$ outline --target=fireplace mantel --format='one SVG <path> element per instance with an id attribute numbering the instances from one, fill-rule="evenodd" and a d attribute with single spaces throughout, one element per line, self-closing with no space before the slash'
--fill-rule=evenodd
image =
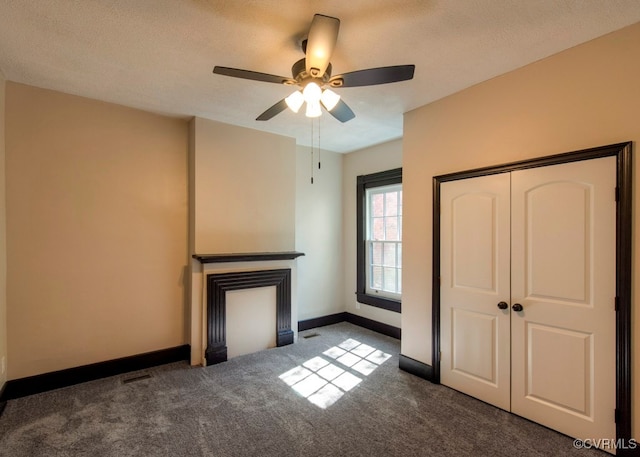
<path id="1" fill-rule="evenodd" d="M 292 260 L 305 255 L 304 253 L 295 251 L 286 251 L 282 252 L 268 252 L 246 253 L 230 253 L 208 254 L 194 254 L 191 256 L 202 264 L 236 262 L 270 261 L 281 260 Z"/>

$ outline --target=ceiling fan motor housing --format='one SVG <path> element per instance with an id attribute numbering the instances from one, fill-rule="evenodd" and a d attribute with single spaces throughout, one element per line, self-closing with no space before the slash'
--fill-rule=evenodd
<path id="1" fill-rule="evenodd" d="M 307 73 L 306 68 L 306 60 L 307 59 L 303 58 L 294 63 L 291 70 L 293 78 L 295 79 L 300 86 L 304 87 L 310 82 L 314 82 L 321 87 L 329 82 L 331 75 L 332 67 L 330 63 L 328 65 L 324 75 L 320 78 L 312 74 Z M 316 69 L 312 68 L 312 70 L 318 70 Z"/>

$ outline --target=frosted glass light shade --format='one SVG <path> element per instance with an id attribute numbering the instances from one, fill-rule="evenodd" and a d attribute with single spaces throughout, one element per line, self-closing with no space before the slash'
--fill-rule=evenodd
<path id="1" fill-rule="evenodd" d="M 287 105 L 294 113 L 298 112 L 304 102 L 304 96 L 300 91 L 296 91 L 284 99 Z"/>
<path id="2" fill-rule="evenodd" d="M 311 118 L 318 117 L 321 115 L 321 108 L 320 103 L 321 102 L 318 101 L 314 102 L 307 102 L 306 112 L 306 116 Z"/>
<path id="3" fill-rule="evenodd" d="M 304 100 L 308 103 L 319 103 L 322 93 L 322 92 L 319 86 L 315 82 L 310 82 L 304 87 L 303 92 Z"/>
<path id="4" fill-rule="evenodd" d="M 330 111 L 336 106 L 340 99 L 340 96 L 336 93 L 326 88 L 322 93 L 321 100 L 326 109 Z"/>

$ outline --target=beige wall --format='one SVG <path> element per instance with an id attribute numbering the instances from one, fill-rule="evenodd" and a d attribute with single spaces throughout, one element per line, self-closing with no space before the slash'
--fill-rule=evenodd
<path id="1" fill-rule="evenodd" d="M 406 114 L 403 157 L 404 205 L 404 278 L 402 326 L 403 330 L 402 354 L 426 363 L 431 363 L 431 301 L 432 179 L 435 175 L 620 142 L 640 139 L 640 125 L 638 121 L 640 60 L 640 24 L 636 24 L 476 86 Z M 634 290 L 633 317 L 633 437 L 640 437 L 640 403 L 638 394 L 640 358 L 640 315 Z M 634 284 L 640 284 L 640 267 L 636 235 L 633 255 Z M 640 186 L 634 185 L 634 234 L 638 233 L 636 219 L 640 211 Z M 640 176 L 640 161 L 635 160 L 635 177 Z"/>
<path id="2" fill-rule="evenodd" d="M 296 178 L 296 250 L 306 254 L 298 259 L 298 318 L 302 320 L 344 312 L 343 289 L 342 224 L 342 154 L 321 150 L 321 170 L 317 168 L 318 153 L 314 150 L 314 184 L 310 183 L 311 171 L 311 151 L 309 147 L 298 146 L 296 156 L 297 167 Z"/>
<path id="3" fill-rule="evenodd" d="M 397 140 L 345 154 L 343 161 L 343 250 L 344 273 L 344 301 L 347 312 L 400 328 L 402 319 L 400 314 L 357 302 L 355 293 L 356 289 L 356 221 L 356 194 L 357 176 L 398 168 L 402 166 L 402 140 Z M 404 309 L 404 293 L 403 295 L 403 311 Z"/>
<path id="4" fill-rule="evenodd" d="M 186 122 L 119 106 L 8 82 L 6 96 L 7 277 L 9 380 L 184 344 L 184 270 L 187 259 L 187 165 L 188 127 Z"/>
<path id="5" fill-rule="evenodd" d="M 6 306 L 6 206 L 5 177 L 5 80 L 2 72 L 0 69 L 0 391 L 1 391 L 7 379 L 7 329 Z"/>
<path id="6" fill-rule="evenodd" d="M 295 200 L 296 172 L 295 139 L 198 118 L 194 119 L 192 128 L 193 144 L 191 163 L 193 194 L 192 236 L 195 253 L 201 254 L 247 252 L 291 251 L 295 248 Z"/>

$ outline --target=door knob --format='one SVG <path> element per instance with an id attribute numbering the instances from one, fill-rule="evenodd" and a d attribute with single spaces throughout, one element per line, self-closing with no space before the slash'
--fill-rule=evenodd
<path id="1" fill-rule="evenodd" d="M 512 308 L 514 311 L 519 312 L 523 310 L 523 306 L 521 304 L 517 303 L 513 305 Z"/>
<path id="2" fill-rule="evenodd" d="M 497 306 L 499 309 L 504 310 L 508 308 L 508 304 L 506 302 L 502 301 L 498 303 Z"/>

